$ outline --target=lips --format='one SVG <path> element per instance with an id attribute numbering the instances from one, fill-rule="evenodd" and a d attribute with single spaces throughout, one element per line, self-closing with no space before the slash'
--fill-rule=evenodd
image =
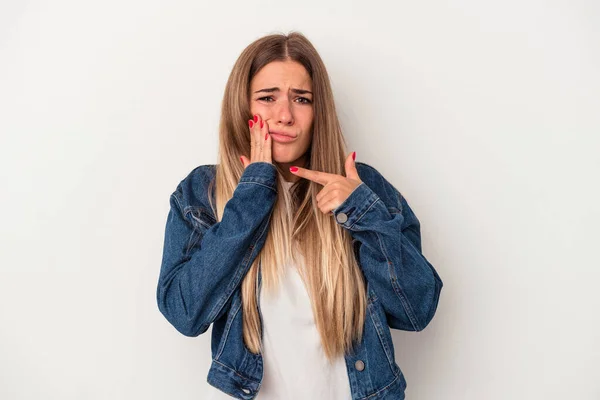
<path id="1" fill-rule="evenodd" d="M 292 138 L 296 136 L 294 135 L 289 133 L 273 131 L 271 131 L 268 133 L 283 136 L 292 137 Z"/>
<path id="2" fill-rule="evenodd" d="M 284 132 L 277 132 L 271 131 L 270 134 L 271 139 L 275 142 L 280 143 L 287 143 L 292 142 L 295 140 L 295 136 L 292 135 Z"/>

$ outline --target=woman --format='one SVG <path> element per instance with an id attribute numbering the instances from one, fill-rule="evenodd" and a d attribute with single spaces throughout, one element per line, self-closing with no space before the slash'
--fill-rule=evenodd
<path id="1" fill-rule="evenodd" d="M 390 328 L 420 332 L 433 319 L 443 282 L 432 266 L 421 253 L 420 223 L 403 196 L 373 167 L 355 160 L 355 152 L 346 155 L 345 142 L 336 112 L 330 82 L 323 62 L 313 46 L 300 32 L 287 35 L 268 35 L 253 42 L 240 55 L 227 82 L 222 106 L 218 164 L 197 166 L 179 184 L 170 197 L 170 211 L 167 219 L 162 263 L 157 291 L 158 309 L 181 334 L 194 337 L 204 333 L 212 323 L 212 364 L 208 373 L 212 399 L 403 399 L 407 381 L 396 363 Z"/>

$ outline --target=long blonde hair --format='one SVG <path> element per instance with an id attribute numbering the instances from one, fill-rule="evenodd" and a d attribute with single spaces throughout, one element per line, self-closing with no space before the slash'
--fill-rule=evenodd
<path id="1" fill-rule="evenodd" d="M 257 305 L 257 274 L 260 266 L 263 289 L 273 293 L 278 287 L 287 260 L 293 259 L 310 296 L 313 313 L 325 356 L 332 362 L 335 357 L 352 351 L 354 343 L 361 340 L 366 312 L 366 284 L 355 257 L 351 236 L 346 229 L 338 225 L 332 216 L 323 214 L 317 207 L 316 196 L 323 186 L 302 178 L 288 191 L 279 164 L 273 162 L 278 171 L 277 184 L 278 192 L 264 246 L 252 264 L 241 284 L 244 343 L 252 353 L 258 354 L 262 348 L 260 320 Z M 211 188 L 216 190 L 216 208 L 212 202 L 212 193 L 209 197 L 217 221 L 221 220 L 226 203 L 231 198 L 245 168 L 238 157 L 250 154 L 250 137 L 247 122 L 250 117 L 249 90 L 251 80 L 262 67 L 273 61 L 293 60 L 303 65 L 312 79 L 314 116 L 312 142 L 307 152 L 305 168 L 344 175 L 345 141 L 337 115 L 328 74 L 317 51 L 305 36 L 297 32 L 286 34 L 274 34 L 262 37 L 245 48 L 235 63 L 225 88 L 219 130 L 219 150 L 215 185 Z"/>

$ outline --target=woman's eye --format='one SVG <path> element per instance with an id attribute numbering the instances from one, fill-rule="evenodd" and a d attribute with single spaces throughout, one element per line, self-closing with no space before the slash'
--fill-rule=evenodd
<path id="1" fill-rule="evenodd" d="M 300 103 L 305 104 L 309 104 L 313 102 L 309 99 L 305 97 L 299 97 L 296 99 L 301 100 Z M 270 102 L 274 101 L 272 97 L 273 96 L 267 96 L 263 97 L 257 99 L 260 101 L 265 101 Z"/>

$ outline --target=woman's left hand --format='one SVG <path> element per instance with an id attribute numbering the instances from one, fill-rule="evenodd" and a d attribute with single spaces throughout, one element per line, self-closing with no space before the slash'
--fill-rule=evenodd
<path id="1" fill-rule="evenodd" d="M 290 171 L 294 174 L 318 183 L 325 187 L 317 194 L 316 199 L 320 210 L 325 214 L 329 213 L 334 209 L 341 205 L 349 196 L 362 182 L 357 172 L 355 164 L 355 151 L 347 157 L 345 164 L 346 177 L 340 175 L 306 169 L 299 167 L 291 167 Z M 297 168 L 296 172 L 293 168 Z"/>

